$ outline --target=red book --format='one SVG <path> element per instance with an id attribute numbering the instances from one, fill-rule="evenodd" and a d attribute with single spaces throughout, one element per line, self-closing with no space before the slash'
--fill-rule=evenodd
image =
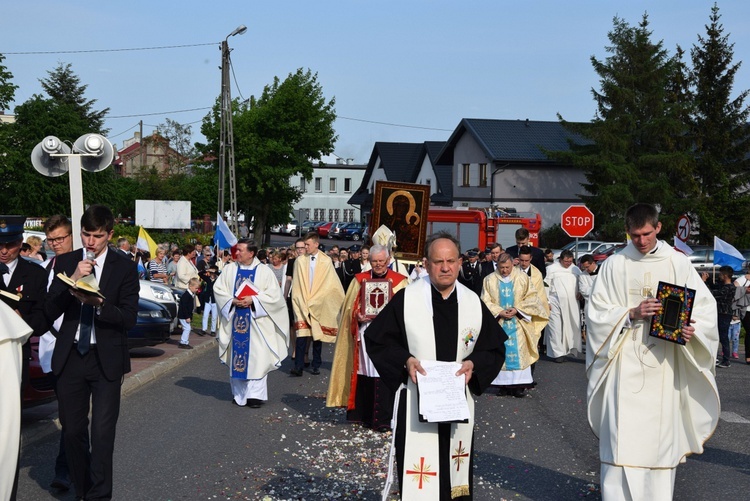
<path id="1" fill-rule="evenodd" d="M 253 283 L 248 280 L 244 280 L 236 292 L 235 297 L 239 299 L 243 299 L 249 296 L 256 296 L 259 294 L 259 290 Z"/>

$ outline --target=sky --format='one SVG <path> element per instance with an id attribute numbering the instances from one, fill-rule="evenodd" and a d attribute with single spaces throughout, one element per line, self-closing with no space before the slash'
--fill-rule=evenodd
<path id="1" fill-rule="evenodd" d="M 677 45 L 688 51 L 704 33 L 714 1 L 684 0 L 586 0 L 544 0 L 520 2 L 480 0 L 283 1 L 227 0 L 212 2 L 189 0 L 108 2 L 32 0 L 5 2 L 0 33 L 0 52 L 17 88 L 13 107 L 44 91 L 39 82 L 60 63 L 69 64 L 87 88 L 85 97 L 97 100 L 96 109 L 111 108 L 106 123 L 111 141 L 119 148 L 142 124 L 146 135 L 168 118 L 193 128 L 194 140 L 201 142 L 200 123 L 221 92 L 220 44 L 239 24 L 247 25 L 247 33 L 228 38 L 233 68 L 232 97 L 248 98 L 262 93 L 263 87 L 302 68 L 316 73 L 326 99 L 335 98 L 337 140 L 334 155 L 366 165 L 376 141 L 397 142 L 445 141 L 463 118 L 556 121 L 558 113 L 570 121 L 589 121 L 596 110 L 590 90 L 599 86 L 589 58 L 606 59 L 607 36 L 616 15 L 635 26 L 647 11 L 654 41 L 661 40 L 671 55 Z M 750 2 L 744 0 L 718 2 L 725 31 L 734 46 L 734 62 L 750 59 Z M 750 88 L 750 60 L 739 69 L 734 93 Z"/>

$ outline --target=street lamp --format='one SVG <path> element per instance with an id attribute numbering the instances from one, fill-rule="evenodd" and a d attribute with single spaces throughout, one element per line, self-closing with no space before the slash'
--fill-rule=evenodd
<path id="1" fill-rule="evenodd" d="M 228 222 L 230 228 L 235 235 L 238 231 L 237 219 L 236 183 L 235 176 L 234 151 L 232 119 L 231 88 L 229 76 L 230 58 L 230 50 L 228 44 L 228 37 L 244 34 L 247 30 L 246 25 L 240 25 L 228 35 L 221 44 L 222 59 L 221 72 L 221 121 L 219 163 L 218 213 L 224 218 L 224 193 L 226 161 L 229 157 L 230 199 L 230 211 L 231 215 Z"/>

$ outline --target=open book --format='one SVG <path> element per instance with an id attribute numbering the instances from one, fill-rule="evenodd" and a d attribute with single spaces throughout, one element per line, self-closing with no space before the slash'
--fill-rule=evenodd
<path id="1" fill-rule="evenodd" d="M 105 299 L 101 293 L 98 285 L 98 281 L 93 273 L 76 281 L 69 277 L 64 273 L 58 273 L 56 276 L 71 288 L 79 292 L 90 295 L 94 295 L 99 297 Z"/>

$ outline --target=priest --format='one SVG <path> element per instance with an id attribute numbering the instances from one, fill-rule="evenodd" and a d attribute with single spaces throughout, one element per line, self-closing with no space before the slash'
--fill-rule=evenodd
<path id="1" fill-rule="evenodd" d="M 214 294 L 221 317 L 219 324 L 219 352 L 221 361 L 230 367 L 230 381 L 234 405 L 258 408 L 268 399 L 267 382 L 268 373 L 279 368 L 287 355 L 289 340 L 289 319 L 287 307 L 277 280 L 270 268 L 261 264 L 256 256 L 258 249 L 249 239 L 240 239 L 236 245 L 236 261 L 225 266 L 221 274 L 214 284 Z"/>
<path id="2" fill-rule="evenodd" d="M 604 261 L 593 287 L 587 307 L 588 343 L 586 362 L 588 381 L 588 417 L 591 428 L 599 439 L 602 500 L 672 499 L 677 464 L 684 463 L 688 455 L 703 452 L 703 444 L 712 434 L 718 422 L 720 409 L 714 370 L 718 341 L 716 302 L 687 257 L 656 238 L 661 227 L 656 208 L 648 204 L 636 204 L 626 211 L 625 228 L 631 240 L 624 250 Z M 691 322 L 679 326 L 685 345 L 649 335 L 652 317 L 661 313 L 662 306 L 657 293 L 660 281 L 695 290 Z"/>
<path id="3" fill-rule="evenodd" d="M 426 240 L 428 276 L 414 282 L 394 297 L 375 319 L 365 333 L 366 348 L 384 384 L 397 393 L 394 405 L 394 446 L 391 452 L 391 462 L 395 451 L 402 499 L 408 499 L 472 500 L 474 401 L 472 394 L 479 395 L 488 387 L 503 365 L 505 334 L 476 294 L 456 281 L 461 266 L 460 246 L 456 238 L 447 232 L 440 232 Z M 421 360 L 455 362 L 461 365 L 455 376 L 463 376 L 470 415 L 469 421 L 439 423 L 419 422 L 416 374 L 427 375 L 421 364 Z M 392 480 L 390 473 L 383 492 L 384 500 L 388 497 Z"/>
<path id="4" fill-rule="evenodd" d="M 535 386 L 531 366 L 539 357 L 537 348 L 542 329 L 547 325 L 548 313 L 544 307 L 535 288 L 527 274 L 513 266 L 513 258 L 510 254 L 504 253 L 499 256 L 497 270 L 485 278 L 483 283 L 482 300 L 497 320 L 509 338 L 505 342 L 505 363 L 496 378 L 492 381 L 492 385 L 499 387 L 499 394 L 511 394 L 519 399 L 525 396 L 525 390 Z"/>
<path id="5" fill-rule="evenodd" d="M 370 270 L 356 274 L 348 289 L 341 314 L 326 402 L 327 407 L 347 407 L 347 420 L 361 423 L 366 427 L 381 431 L 390 430 L 394 393 L 380 381 L 380 377 L 368 355 L 363 337 L 372 320 L 368 315 L 363 315 L 361 310 L 362 298 L 362 284 L 372 280 L 387 280 L 380 284 L 370 282 L 378 287 L 386 288 L 395 293 L 404 288 L 408 282 L 407 277 L 388 269 L 389 255 L 387 248 L 376 244 L 370 250 L 369 256 Z M 382 308 L 390 298 L 390 295 L 373 291 L 376 308 Z M 384 303 L 377 303 L 380 299 Z"/>
<path id="6" fill-rule="evenodd" d="M 570 354 L 577 355 L 582 352 L 581 312 L 578 300 L 578 278 L 582 272 L 573 262 L 573 255 L 571 251 L 565 249 L 561 254 L 557 262 L 548 267 L 546 276 L 550 287 L 548 296 L 550 309 L 549 323 L 545 333 L 546 339 L 547 355 L 559 363 L 564 362 L 566 356 Z"/>

